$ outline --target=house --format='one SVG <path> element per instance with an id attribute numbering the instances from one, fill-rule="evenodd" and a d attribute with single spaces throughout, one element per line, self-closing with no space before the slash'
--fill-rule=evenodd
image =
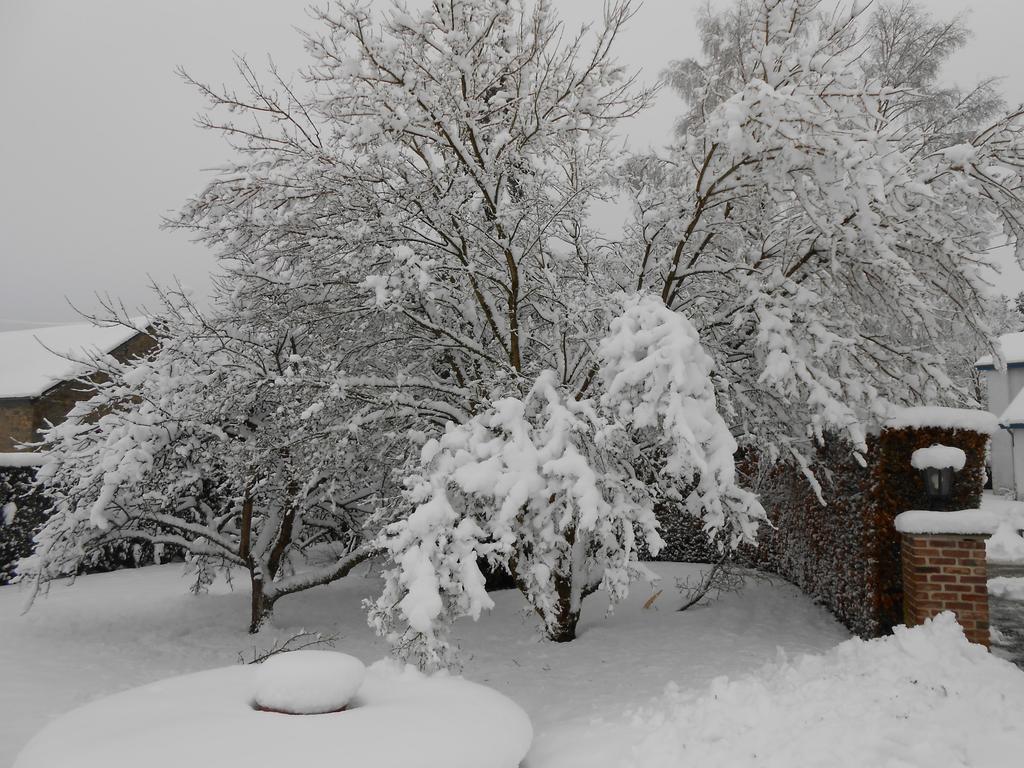
<path id="1" fill-rule="evenodd" d="M 0 453 L 13 452 L 20 443 L 37 441 L 39 430 L 49 424 L 62 422 L 75 403 L 91 396 L 88 387 L 75 379 L 85 367 L 74 360 L 87 360 L 90 355 L 109 354 L 122 361 L 143 355 L 156 344 L 146 332 L 147 322 L 146 318 L 134 318 L 132 328 L 121 325 L 103 326 L 87 323 L 0 332 Z"/>
<path id="2" fill-rule="evenodd" d="M 999 338 L 1000 350 L 1006 364 L 1006 371 L 999 371 L 991 354 L 980 358 L 975 365 L 983 381 L 988 401 L 988 409 L 998 417 L 1000 429 L 992 437 L 990 458 L 993 491 L 1024 499 L 1024 332 L 1005 334 Z"/>

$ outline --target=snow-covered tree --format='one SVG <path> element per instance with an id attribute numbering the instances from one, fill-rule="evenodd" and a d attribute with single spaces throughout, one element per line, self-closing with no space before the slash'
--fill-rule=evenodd
<path id="1" fill-rule="evenodd" d="M 937 348 L 951 306 L 983 332 L 981 293 L 990 231 L 998 220 L 1014 238 L 1020 230 L 1019 126 L 1014 115 L 949 147 L 927 123 L 890 110 L 901 89 L 864 70 L 863 13 L 827 13 L 810 0 L 768 0 L 747 4 L 753 23 L 705 26 L 708 62 L 689 67 L 689 111 L 682 136 L 665 154 L 619 162 L 614 126 L 650 100 L 615 63 L 611 49 L 632 9 L 615 2 L 592 33 L 565 37 L 548 1 L 446 0 L 416 12 L 397 7 L 380 15 L 347 3 L 318 14 L 324 31 L 307 39 L 314 60 L 302 92 L 281 77 L 268 89 L 240 62 L 249 89 L 244 95 L 199 86 L 229 118 L 207 122 L 236 140 L 241 154 L 186 210 L 182 221 L 216 247 L 254 297 L 286 285 L 339 321 L 378 328 L 371 345 L 344 372 L 345 397 L 370 414 L 386 408 L 427 439 L 418 464 L 409 469 L 405 494 L 381 540 L 391 557 L 385 594 L 370 610 L 375 627 L 430 664 L 446 657 L 446 625 L 487 605 L 476 559 L 510 569 L 552 638 L 570 639 L 583 594 L 600 582 L 614 601 L 636 568 L 637 532 L 656 545 L 647 505 L 661 497 L 683 499 L 729 542 L 748 536 L 759 511 L 733 484 L 721 424 L 743 442 L 800 464 L 807 440 L 839 427 L 860 446 L 866 423 L 895 403 L 959 398 Z M 687 357 L 686 380 L 704 382 L 698 401 L 721 412 L 711 433 L 697 431 L 699 409 L 657 410 L 638 379 L 621 385 L 627 360 L 606 357 L 623 324 L 669 328 L 704 351 Z M 610 244 L 595 236 L 588 219 L 590 203 L 611 195 L 611 182 L 623 171 L 639 212 L 625 241 Z M 507 498 L 501 490 L 516 471 L 525 471 L 534 493 Z M 523 454 L 534 462 L 514 470 Z"/>
<path id="2" fill-rule="evenodd" d="M 691 504 L 727 542 L 750 535 L 757 506 L 733 486 L 728 435 L 689 437 L 700 449 L 683 456 L 658 429 L 687 430 L 680 413 L 612 412 L 598 346 L 621 308 L 609 269 L 617 254 L 595 236 L 588 219 L 592 201 L 612 196 L 619 158 L 614 127 L 650 100 L 611 56 L 612 45 L 633 12 L 628 1 L 607 5 L 603 24 L 568 37 L 547 1 L 445 0 L 416 13 L 397 6 L 378 16 L 359 4 L 342 3 L 318 14 L 322 31 L 306 38 L 313 59 L 303 90 L 273 73 L 274 88 L 262 84 L 243 61 L 238 65 L 250 88 L 242 95 L 196 84 L 228 117 L 206 122 L 235 140 L 241 156 L 188 205 L 180 221 L 220 251 L 240 295 L 300 290 L 340 327 L 357 323 L 377 330 L 346 368 L 343 391 L 361 419 L 385 409 L 428 440 L 419 465 L 411 466 L 404 502 L 382 540 L 392 555 L 387 594 L 372 612 L 375 625 L 409 647 L 442 657 L 444 626 L 461 613 L 479 611 L 477 557 L 510 570 L 553 638 L 572 638 L 583 595 L 600 583 L 616 601 L 637 572 L 638 535 L 658 546 L 647 508 L 659 485 L 637 482 L 637 466 L 649 462 L 678 500 L 707 495 L 710 507 Z M 523 496 L 518 513 L 468 479 L 469 465 L 485 461 L 480 445 L 557 453 L 552 441 L 580 453 L 575 465 L 547 460 L 533 469 L 544 492 Z M 427 564 L 455 575 L 442 577 L 428 624 L 411 625 L 405 590 L 434 592 Z M 589 509 L 570 490 L 581 467 L 590 467 Z M 454 495 L 438 518 L 430 489 Z M 459 440 L 474 448 L 473 458 L 452 455 Z M 708 372 L 699 367 L 689 376 L 706 383 Z M 519 422 L 502 422 L 515 408 L 519 404 Z M 546 534 L 527 531 L 546 519 Z M 448 542 L 449 527 L 465 534 Z M 639 392 L 634 381 L 621 391 Z"/>
<path id="3" fill-rule="evenodd" d="M 996 120 L 1004 108 L 1004 101 L 998 89 L 998 78 L 988 76 L 967 89 L 940 81 L 943 65 L 968 42 L 970 35 L 964 13 L 948 19 L 936 19 L 923 4 L 914 0 L 890 0 L 873 4 L 866 25 L 866 54 L 863 58 L 865 73 L 889 91 L 879 103 L 879 111 L 887 121 L 899 121 L 916 127 L 919 133 L 927 137 L 927 147 L 937 149 L 970 141 L 988 122 Z"/>
<path id="4" fill-rule="evenodd" d="M 871 22 L 859 6 L 844 12 L 811 0 L 761 0 L 739 3 L 702 21 L 706 61 L 675 64 L 670 77 L 690 102 L 678 139 L 664 155 L 634 159 L 627 179 L 638 209 L 630 241 L 624 245 L 632 285 L 659 293 L 669 307 L 686 312 L 715 362 L 719 397 L 729 422 L 746 443 L 801 461 L 803 442 L 833 428 L 848 432 L 855 445 L 862 445 L 864 425 L 894 403 L 960 401 L 966 395 L 948 377 L 941 349 L 952 313 L 963 327 L 985 337 L 985 279 L 993 276 L 987 249 L 997 226 L 1018 243 L 1024 212 L 1019 199 L 1023 146 L 1019 113 L 998 117 L 965 140 L 924 119 L 907 119 L 905 77 L 879 81 L 861 65 L 871 57 Z M 876 69 L 879 75 L 898 72 L 892 62 Z"/>
<path id="5" fill-rule="evenodd" d="M 677 141 L 663 153 L 628 160 L 617 148 L 616 126 L 651 100 L 614 59 L 612 47 L 633 12 L 627 0 L 610 3 L 595 28 L 567 36 L 549 0 L 437 0 L 421 11 L 397 4 L 381 14 L 347 1 L 317 13 L 321 32 L 306 36 L 313 62 L 298 84 L 271 70 L 269 85 L 241 60 L 242 94 L 197 83 L 215 110 L 203 121 L 232 140 L 236 155 L 175 221 L 218 251 L 222 274 L 214 334 L 180 333 L 197 357 L 245 361 L 197 368 L 197 381 L 156 390 L 152 400 L 197 386 L 229 393 L 230 429 L 216 410 L 189 423 L 187 407 L 173 411 L 228 489 L 216 496 L 242 509 L 253 477 L 262 479 L 270 539 L 323 475 L 350 489 L 373 462 L 345 457 L 387 456 L 386 467 L 415 452 L 403 468 L 404 491 L 378 503 L 376 545 L 387 553 L 384 594 L 370 605 L 370 622 L 406 655 L 429 667 L 452 661 L 448 629 L 460 616 L 477 616 L 490 605 L 479 564 L 509 571 L 553 640 L 572 639 L 584 596 L 598 587 L 615 604 L 640 572 L 639 547 L 660 545 L 652 509 L 675 507 L 698 516 L 723 548 L 752 539 L 763 511 L 737 484 L 732 458 L 739 442 L 800 465 L 808 441 L 838 427 L 861 446 L 865 425 L 895 403 L 961 398 L 938 350 L 952 308 L 981 333 L 986 246 L 998 222 L 1013 239 L 1022 231 L 1020 125 L 1014 114 L 955 142 L 891 106 L 902 92 L 862 67 L 870 37 L 860 33 L 863 13 L 827 14 L 812 0 L 762 0 L 737 6 L 754 21 L 704 25 L 706 62 L 686 66 L 688 113 Z M 67 512 L 101 525 L 124 485 L 103 479 L 132 476 L 134 457 L 115 443 L 65 473 L 88 477 L 90 492 Z M 610 243 L 592 229 L 591 205 L 616 194 L 620 178 L 636 200 L 636 216 L 623 240 Z M 153 382 L 182 374 L 171 357 Z"/>
<path id="6" fill-rule="evenodd" d="M 940 81 L 940 76 L 947 61 L 966 44 L 971 35 L 964 13 L 948 19 L 938 19 L 918 0 L 881 0 L 853 8 L 858 23 L 856 44 L 858 59 L 866 77 L 886 90 L 877 107 L 884 119 L 913 123 L 939 144 L 951 145 L 969 140 L 987 120 L 996 119 L 1004 105 L 995 76 L 985 78 L 967 89 Z M 696 19 L 704 56 L 702 61 L 692 58 L 672 61 L 664 73 L 665 82 L 687 101 L 689 109 L 677 126 L 682 135 L 690 124 L 701 122 L 708 112 L 733 94 L 735 83 L 751 80 L 749 50 L 751 30 L 755 29 L 763 4 L 760 0 L 736 0 L 716 7 L 709 4 L 699 10 Z M 835 27 L 845 4 L 819 4 Z"/>
<path id="7" fill-rule="evenodd" d="M 21 563 L 19 571 L 40 584 L 78 569 L 110 544 L 136 541 L 185 549 L 198 591 L 204 589 L 218 571 L 241 567 L 249 573 L 252 592 L 250 631 L 258 631 L 280 597 L 340 578 L 375 551 L 362 527 L 368 516 L 367 498 L 379 492 L 388 478 L 387 453 L 368 455 L 355 430 L 337 430 L 339 409 L 350 408 L 337 391 L 338 341 L 311 333 L 282 335 L 269 320 L 249 327 L 229 318 L 203 316 L 181 295 L 168 294 L 162 318 L 153 322 L 160 345 L 142 360 L 122 363 L 107 356 L 87 360 L 95 395 L 75 406 L 67 420 L 43 434 L 48 460 L 36 477 L 52 503 L 52 516 L 39 534 L 34 555 Z"/>

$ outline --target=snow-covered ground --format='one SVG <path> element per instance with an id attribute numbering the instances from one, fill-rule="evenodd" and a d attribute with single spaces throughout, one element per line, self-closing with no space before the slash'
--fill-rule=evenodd
<path id="1" fill-rule="evenodd" d="M 498 593 L 494 613 L 460 625 L 466 677 L 508 695 L 528 711 L 537 734 L 525 768 L 675 768 L 682 763 L 708 766 L 819 765 L 960 765 L 984 768 L 1015 765 L 1024 747 L 1024 724 L 1013 714 L 1024 709 L 1024 673 L 965 641 L 951 620 L 870 643 L 847 641 L 848 633 L 796 589 L 782 582 L 752 584 L 743 592 L 680 614 L 674 578 L 697 573 L 698 565 L 653 564 L 664 579 L 662 594 L 645 609 L 650 592 L 641 587 L 612 617 L 603 617 L 599 596 L 590 597 L 577 642 L 561 645 L 540 640 L 517 592 Z M 71 588 L 59 585 L 26 616 L 18 615 L 25 594 L 16 587 L 0 587 L 0 765 L 8 765 L 27 739 L 53 717 L 91 699 L 171 675 L 230 664 L 301 628 L 341 634 L 336 648 L 371 662 L 387 652 L 366 627 L 360 601 L 378 592 L 378 579 L 363 574 L 281 601 L 274 625 L 255 638 L 245 635 L 247 594 L 218 585 L 212 594 L 193 598 L 176 564 L 83 577 Z"/>
<path id="2" fill-rule="evenodd" d="M 379 593 L 379 581 L 360 572 L 336 584 L 285 598 L 277 606 L 274 626 L 253 639 L 245 633 L 249 600 L 242 581 L 234 594 L 220 583 L 210 595 L 192 597 L 177 564 L 83 577 L 71 588 L 58 583 L 27 615 L 19 616 L 25 595 L 18 587 L 0 587 L 0 766 L 8 766 L 22 745 L 48 720 L 94 698 L 168 676 L 230 664 L 300 628 L 341 634 L 335 648 L 370 662 L 384 657 L 388 650 L 367 628 L 360 600 Z M 492 686 L 521 704 L 531 716 L 536 731 L 535 752 L 549 758 L 529 761 L 530 768 L 557 768 L 557 750 L 549 747 L 556 724 L 585 723 L 596 717 L 612 719 L 661 695 L 670 680 L 683 690 L 703 690 L 716 676 L 745 674 L 785 654 L 826 651 L 849 635 L 824 611 L 787 583 L 753 584 L 744 592 L 680 614 L 673 609 L 681 602 L 673 584 L 676 577 L 696 574 L 698 565 L 653 564 L 664 579 L 664 591 L 648 610 L 642 606 L 651 592 L 642 584 L 612 617 L 605 618 L 599 594 L 588 599 L 577 642 L 561 645 L 540 641 L 533 618 L 521 612 L 524 602 L 516 591 L 497 593 L 495 610 L 476 623 L 460 624 L 466 678 Z"/>
<path id="3" fill-rule="evenodd" d="M 1007 564 L 1024 564 L 1024 537 L 1019 535 L 1019 527 L 1024 519 L 1024 503 L 1005 496 L 996 495 L 990 491 L 985 491 L 981 505 L 983 511 L 994 515 L 1002 523 L 986 543 L 988 559 L 990 563 Z"/>

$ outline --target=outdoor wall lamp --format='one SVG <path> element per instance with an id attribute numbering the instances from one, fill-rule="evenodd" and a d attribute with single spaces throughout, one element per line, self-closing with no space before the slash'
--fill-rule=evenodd
<path id="1" fill-rule="evenodd" d="M 953 477 L 955 472 L 962 470 L 966 463 L 966 453 L 959 448 L 936 444 L 926 448 L 922 448 L 914 451 L 911 460 L 912 467 L 921 472 L 930 509 L 945 509 L 952 496 Z"/>
<path id="2" fill-rule="evenodd" d="M 927 467 L 921 470 L 929 502 L 947 502 L 952 495 L 952 484 L 954 471 L 952 467 Z"/>

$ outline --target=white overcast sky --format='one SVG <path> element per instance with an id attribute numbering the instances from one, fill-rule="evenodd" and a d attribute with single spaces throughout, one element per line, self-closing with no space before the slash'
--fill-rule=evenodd
<path id="1" fill-rule="evenodd" d="M 120 297 L 133 309 L 149 301 L 149 276 L 165 283 L 174 277 L 204 293 L 213 256 L 181 234 L 159 230 L 160 219 L 203 186 L 205 169 L 225 160 L 229 151 L 218 137 L 193 127 L 193 118 L 203 102 L 173 74 L 179 64 L 201 79 L 232 82 L 232 52 L 244 53 L 258 64 L 270 53 L 285 72 L 305 63 L 296 27 L 309 27 L 308 0 L 0 0 L 0 331 L 76 320 L 68 301 L 86 310 L 94 308 L 96 292 Z M 1024 71 L 1019 40 L 1024 5 L 1015 0 L 926 0 L 925 5 L 941 17 L 968 10 L 974 38 L 949 67 L 947 78 L 967 87 L 987 75 L 1005 75 L 1004 91 L 1011 103 L 1024 102 Z M 702 0 L 646 0 L 619 48 L 620 59 L 641 69 L 651 82 L 669 60 L 699 54 L 692 19 Z M 666 92 L 656 109 L 628 128 L 634 145 L 661 144 L 680 105 Z M 575 26 L 600 14 L 603 0 L 554 0 L 564 19 Z M 1009 294 L 1024 289 L 1024 276 L 1013 266 L 999 287 Z"/>

